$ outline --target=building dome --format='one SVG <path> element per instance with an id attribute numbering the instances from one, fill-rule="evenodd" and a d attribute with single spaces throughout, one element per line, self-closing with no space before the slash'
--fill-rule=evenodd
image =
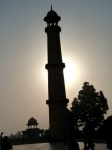
<path id="1" fill-rule="evenodd" d="M 57 25 L 61 18 L 61 17 L 57 15 L 57 14 L 53 9 L 52 11 L 52 7 L 51 5 L 51 10 L 49 11 L 44 19 L 45 23 L 46 21 L 49 26 L 51 24 L 52 25 L 56 24 Z"/>
<path id="2" fill-rule="evenodd" d="M 50 10 L 47 14 L 47 16 L 57 16 L 57 14 L 54 10 Z"/>
<path id="3" fill-rule="evenodd" d="M 28 124 L 26 125 L 30 126 L 34 125 L 38 125 L 37 120 L 32 117 L 32 119 L 31 117 L 28 121 Z"/>

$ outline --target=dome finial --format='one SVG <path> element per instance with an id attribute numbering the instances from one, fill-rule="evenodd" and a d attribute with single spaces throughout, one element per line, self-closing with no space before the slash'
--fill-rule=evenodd
<path id="1" fill-rule="evenodd" d="M 51 6 L 51 11 L 52 9 L 52 4 Z"/>

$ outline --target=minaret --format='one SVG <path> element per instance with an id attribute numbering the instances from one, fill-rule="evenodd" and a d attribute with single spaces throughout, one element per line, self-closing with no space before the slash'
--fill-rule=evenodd
<path id="1" fill-rule="evenodd" d="M 67 126 L 67 107 L 68 99 L 66 99 L 65 85 L 64 80 L 63 69 L 65 68 L 65 64 L 62 62 L 62 58 L 60 42 L 60 35 L 61 29 L 58 25 L 59 20 L 60 22 L 61 17 L 57 15 L 57 13 L 53 10 L 51 5 L 51 9 L 47 14 L 47 15 L 44 19 L 44 20 L 47 24 L 47 28 L 46 26 L 45 31 L 47 34 L 47 44 L 48 49 L 47 53 L 48 57 L 48 62 L 45 67 L 48 71 L 48 99 L 46 102 L 49 106 L 49 115 L 50 133 L 51 139 L 59 140 L 63 141 L 66 136 Z"/>

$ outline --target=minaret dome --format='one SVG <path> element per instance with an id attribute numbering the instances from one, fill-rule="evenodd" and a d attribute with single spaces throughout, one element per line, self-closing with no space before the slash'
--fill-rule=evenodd
<path id="1" fill-rule="evenodd" d="M 57 25 L 61 18 L 61 17 L 57 15 L 57 14 L 53 9 L 52 11 L 52 7 L 51 5 L 51 9 L 47 14 L 47 15 L 44 19 L 45 23 L 46 21 L 48 26 L 53 25 Z"/>

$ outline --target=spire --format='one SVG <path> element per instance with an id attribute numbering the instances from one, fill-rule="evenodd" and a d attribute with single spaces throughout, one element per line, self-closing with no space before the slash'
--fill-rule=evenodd
<path id="1" fill-rule="evenodd" d="M 51 6 L 51 11 L 52 9 L 52 4 Z"/>

